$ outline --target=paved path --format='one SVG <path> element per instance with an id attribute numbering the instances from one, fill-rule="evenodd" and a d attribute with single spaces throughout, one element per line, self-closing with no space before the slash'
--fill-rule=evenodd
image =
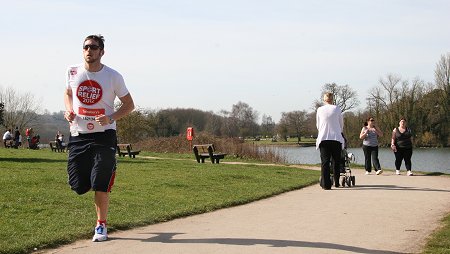
<path id="1" fill-rule="evenodd" d="M 356 177 L 356 188 L 341 188 L 324 191 L 317 185 L 279 195 L 275 197 L 240 206 L 175 220 L 168 222 L 110 234 L 110 241 L 95 244 L 88 240 L 81 240 L 73 244 L 47 251 L 44 253 L 71 254 L 101 253 L 112 254 L 134 253 L 195 254 L 250 253 L 254 254 L 277 253 L 419 253 L 431 232 L 437 228 L 442 217 L 450 212 L 450 177 L 428 176 L 405 176 L 405 171 L 401 177 L 387 171 L 381 175 L 365 175 L 359 170 L 353 170 Z"/>

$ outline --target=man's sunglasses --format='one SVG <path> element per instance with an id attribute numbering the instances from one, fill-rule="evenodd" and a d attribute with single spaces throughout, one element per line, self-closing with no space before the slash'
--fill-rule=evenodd
<path id="1" fill-rule="evenodd" d="M 84 45 L 83 48 L 84 50 L 88 50 L 90 48 L 92 50 L 97 50 L 101 47 L 97 45 Z"/>

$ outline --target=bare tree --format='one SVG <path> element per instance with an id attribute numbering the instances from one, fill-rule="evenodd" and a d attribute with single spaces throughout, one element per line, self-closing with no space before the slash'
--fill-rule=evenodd
<path id="1" fill-rule="evenodd" d="M 316 111 L 312 111 L 312 112 L 307 113 L 306 118 L 306 122 L 304 130 L 304 135 L 309 137 L 313 137 L 317 136 L 316 119 Z"/>
<path id="2" fill-rule="evenodd" d="M 288 129 L 288 123 L 287 118 L 284 114 L 284 118 L 282 112 L 282 116 L 276 127 L 277 135 L 277 139 L 279 135 L 284 141 L 287 141 Z"/>
<path id="3" fill-rule="evenodd" d="M 211 134 L 216 136 L 220 136 L 222 135 L 221 130 L 221 126 L 222 126 L 224 121 L 222 117 L 211 112 L 210 113 L 208 116 L 207 121 L 205 127 L 205 131 L 209 132 Z"/>
<path id="4" fill-rule="evenodd" d="M 450 53 L 445 54 L 447 55 L 442 55 L 440 60 L 436 67 L 435 74 L 435 78 L 436 86 L 442 91 L 440 100 L 442 101 L 442 116 L 444 124 L 443 126 L 443 130 L 441 131 L 442 135 L 442 140 L 441 138 L 442 143 L 446 144 L 450 143 L 450 136 L 447 125 L 450 119 Z"/>
<path id="5" fill-rule="evenodd" d="M 289 132 L 295 134 L 297 137 L 299 142 L 301 141 L 301 137 L 302 135 L 305 131 L 306 122 L 307 118 L 307 112 L 305 111 L 293 111 L 289 112 L 283 112 L 282 114 L 282 118 L 285 123 L 286 123 Z"/>
<path id="6" fill-rule="evenodd" d="M 442 55 L 440 60 L 438 64 L 436 65 L 435 76 L 435 81 L 438 88 L 443 90 L 444 92 L 444 96 L 446 97 L 447 101 L 447 105 L 449 104 L 450 94 L 450 53 L 445 54 L 447 55 Z"/>
<path id="7" fill-rule="evenodd" d="M 261 134 L 266 137 L 267 136 L 268 136 L 272 137 L 275 129 L 275 122 L 273 121 L 271 116 L 266 116 L 268 115 L 263 114 L 262 118 L 261 129 Z"/>
<path id="8" fill-rule="evenodd" d="M 334 104 L 339 106 L 343 112 L 353 109 L 359 105 L 359 101 L 357 98 L 357 92 L 348 85 L 338 85 L 335 83 L 326 83 L 322 88 L 321 93 L 321 97 L 326 92 L 330 92 L 334 94 Z M 315 110 L 323 104 L 321 99 L 315 101 L 314 104 Z"/>
<path id="9" fill-rule="evenodd" d="M 239 132 L 242 137 L 250 136 L 254 136 L 256 134 L 258 126 L 257 122 L 258 118 L 258 112 L 256 111 L 246 103 L 240 101 L 232 106 L 232 110 L 230 114 L 230 117 L 236 120 L 237 125 L 239 129 Z"/>
<path id="10" fill-rule="evenodd" d="M 400 114 L 408 119 L 412 120 L 408 122 L 409 126 L 417 130 L 416 127 L 419 121 L 419 117 L 416 115 L 421 111 L 417 110 L 417 106 L 422 99 L 424 95 L 425 86 L 425 82 L 418 77 L 417 77 L 412 80 L 412 82 L 404 81 L 400 92 L 400 96 L 401 100 Z"/>
<path id="11" fill-rule="evenodd" d="M 238 133 L 237 119 L 234 118 L 229 115 L 232 113 L 226 110 L 220 110 L 219 114 L 222 118 L 223 116 L 223 123 L 221 126 L 221 133 L 226 136 L 231 137 L 235 137 L 239 134 Z"/>
<path id="12" fill-rule="evenodd" d="M 19 127 L 19 130 L 22 130 L 28 127 L 33 125 L 38 116 L 38 114 L 41 108 L 39 100 L 38 102 L 31 93 L 20 93 L 15 90 L 11 87 L 4 88 L 0 87 L 0 102 L 4 104 L 3 121 L 3 125 L 6 127 Z"/>
<path id="13" fill-rule="evenodd" d="M 381 114 L 386 110 L 388 105 L 385 100 L 384 98 L 383 91 L 380 87 L 373 87 L 369 92 L 369 96 L 370 97 L 366 98 L 367 104 L 367 108 L 369 112 L 369 114 L 379 119 Z"/>
<path id="14" fill-rule="evenodd" d="M 417 77 L 410 81 L 401 79 L 398 75 L 392 74 L 388 74 L 385 78 L 380 78 L 379 83 L 380 85 L 371 89 L 369 93 L 367 108 L 368 110 L 364 117 L 371 116 L 376 117 L 379 127 L 386 133 L 390 133 L 393 128 L 397 126 L 400 117 L 406 117 L 408 120 L 408 126 L 415 130 L 415 133 L 421 132 L 426 128 L 424 122 L 427 117 L 429 112 L 428 105 L 423 105 L 423 99 L 428 89 L 428 91 L 432 88 L 427 88 L 425 81 Z M 380 142 L 389 142 L 389 135 L 385 135 Z M 422 134 L 416 134 L 420 136 Z"/>
<path id="15" fill-rule="evenodd" d="M 400 114 L 400 106 L 397 102 L 399 101 L 401 93 L 398 86 L 401 82 L 401 78 L 397 75 L 393 74 L 389 74 L 384 78 L 380 78 L 379 81 L 380 87 L 376 87 L 372 89 L 369 93 L 368 101 L 369 113 L 379 119 L 383 123 L 388 126 L 395 126 L 398 121 L 398 117 Z"/>

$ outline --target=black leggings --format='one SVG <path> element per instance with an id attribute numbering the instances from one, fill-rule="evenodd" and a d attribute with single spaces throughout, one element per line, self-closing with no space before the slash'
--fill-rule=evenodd
<path id="1" fill-rule="evenodd" d="M 330 189 L 332 184 L 330 177 L 330 172 L 331 160 L 337 163 L 333 163 L 334 166 L 333 171 L 333 175 L 336 188 L 339 186 L 340 168 L 340 159 L 342 147 L 340 142 L 328 140 L 324 140 L 319 145 L 321 160 L 321 184 L 322 188 L 326 189 Z"/>
<path id="2" fill-rule="evenodd" d="M 373 165 L 376 171 L 381 170 L 380 161 L 379 163 L 378 154 L 378 146 L 369 146 L 363 145 L 363 150 L 365 157 L 365 170 L 371 173 L 372 163 L 373 161 Z"/>
<path id="3" fill-rule="evenodd" d="M 395 162 L 396 170 L 400 170 L 400 169 L 402 162 L 403 158 L 405 162 L 405 166 L 407 170 L 407 171 L 411 171 L 411 166 L 412 166 L 411 162 L 412 152 L 412 148 L 403 148 L 397 147 L 397 152 L 393 153 L 395 154 Z"/>

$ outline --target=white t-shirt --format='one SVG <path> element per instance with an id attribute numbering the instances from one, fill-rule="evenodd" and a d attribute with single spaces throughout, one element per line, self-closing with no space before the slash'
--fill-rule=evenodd
<path id="1" fill-rule="evenodd" d="M 3 140 L 11 139 L 11 133 L 8 131 L 6 131 L 3 136 Z"/>
<path id="2" fill-rule="evenodd" d="M 318 136 L 316 140 L 316 149 L 318 149 L 321 141 L 328 140 L 332 140 L 340 142 L 343 147 L 344 145 L 344 139 L 342 135 L 343 129 L 343 118 L 341 110 L 338 106 L 334 105 L 327 104 L 322 106 L 317 109 L 316 120 L 316 126 L 318 130 Z"/>
<path id="3" fill-rule="evenodd" d="M 95 121 L 95 116 L 103 114 L 110 115 L 114 112 L 114 101 L 116 97 L 120 98 L 125 96 L 129 93 L 125 85 L 123 77 L 116 71 L 105 65 L 99 72 L 90 72 L 85 69 L 83 64 L 68 67 L 66 74 L 66 88 L 72 89 L 73 109 L 76 115 L 75 120 L 71 123 L 76 125 L 78 132 L 83 133 L 103 132 L 108 129 L 116 129 L 116 122 L 109 125 L 102 126 Z"/>

